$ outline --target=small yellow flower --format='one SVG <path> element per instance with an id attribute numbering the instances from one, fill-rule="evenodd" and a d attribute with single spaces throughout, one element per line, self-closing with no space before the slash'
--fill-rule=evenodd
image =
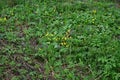
<path id="1" fill-rule="evenodd" d="M 67 40 L 66 36 L 65 38 L 64 36 L 64 40 Z"/>
<path id="2" fill-rule="evenodd" d="M 67 40 L 67 38 L 66 37 L 62 37 L 62 40 Z"/>
<path id="3" fill-rule="evenodd" d="M 66 45 L 66 42 L 63 42 L 63 45 Z"/>
<path id="4" fill-rule="evenodd" d="M 64 45 L 62 42 L 61 45 Z"/>
<path id="5" fill-rule="evenodd" d="M 5 22 L 7 20 L 5 16 L 3 19 Z"/>
<path id="6" fill-rule="evenodd" d="M 70 28 L 67 32 L 69 33 L 70 32 Z"/>
<path id="7" fill-rule="evenodd" d="M 65 42 L 59 43 L 63 46 L 66 46 L 67 43 Z"/>

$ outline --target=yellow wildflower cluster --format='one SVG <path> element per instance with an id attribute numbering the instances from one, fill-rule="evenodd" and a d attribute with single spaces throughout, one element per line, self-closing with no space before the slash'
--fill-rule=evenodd
<path id="1" fill-rule="evenodd" d="M 45 38 L 46 36 L 48 40 L 51 41 L 53 36 L 55 35 L 51 33 L 46 32 L 48 33 L 45 34 Z"/>
<path id="2" fill-rule="evenodd" d="M 70 28 L 69 31 L 68 29 L 63 37 L 54 36 L 57 34 L 53 34 L 48 32 L 45 34 L 45 38 L 46 36 L 48 40 L 51 41 L 60 42 L 61 47 L 62 46 L 69 47 L 69 44 L 67 43 L 68 39 L 72 38 L 70 36 Z"/>
<path id="3" fill-rule="evenodd" d="M 62 46 L 69 47 L 69 44 L 66 42 L 64 41 L 60 43 Z"/>
<path id="4" fill-rule="evenodd" d="M 62 47 L 63 46 L 66 46 L 66 42 L 61 42 Z"/>
<path id="5" fill-rule="evenodd" d="M 68 29 L 67 33 L 66 31 L 66 36 L 67 38 L 70 37 L 70 29 Z"/>
<path id="6" fill-rule="evenodd" d="M 69 44 L 67 44 L 67 40 L 71 38 L 70 35 L 70 28 L 66 33 L 66 34 L 63 38 L 62 36 L 62 40 L 61 45 L 64 46 L 69 47 Z"/>

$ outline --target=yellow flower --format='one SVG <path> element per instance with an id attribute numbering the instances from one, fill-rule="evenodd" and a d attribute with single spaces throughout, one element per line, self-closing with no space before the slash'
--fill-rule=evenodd
<path id="1" fill-rule="evenodd" d="M 65 38 L 64 36 L 64 40 L 67 40 L 66 36 Z"/>
<path id="2" fill-rule="evenodd" d="M 62 37 L 62 40 L 67 40 L 67 38 L 66 37 Z"/>
<path id="3" fill-rule="evenodd" d="M 61 45 L 64 46 L 68 43 L 65 42 L 62 42 Z"/>
<path id="4" fill-rule="evenodd" d="M 70 32 L 70 28 L 67 32 L 69 33 Z"/>
<path id="5" fill-rule="evenodd" d="M 7 20 L 5 16 L 3 19 L 5 22 Z"/>
<path id="6" fill-rule="evenodd" d="M 64 45 L 62 42 L 61 45 Z"/>
<path id="7" fill-rule="evenodd" d="M 63 45 L 66 45 L 66 42 L 63 42 Z"/>

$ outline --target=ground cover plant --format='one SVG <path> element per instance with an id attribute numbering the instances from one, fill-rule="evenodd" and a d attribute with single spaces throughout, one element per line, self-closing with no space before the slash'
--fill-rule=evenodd
<path id="1" fill-rule="evenodd" d="M 44 0 L 24 0 L 19 1 L 15 0 L 15 3 L 8 4 L 4 2 L 5 4 L 0 6 L 1 11 L 0 12 L 0 80 L 119 80 L 120 78 L 120 10 L 119 5 L 111 1 L 106 2 L 102 0 L 98 1 L 98 0 Z"/>

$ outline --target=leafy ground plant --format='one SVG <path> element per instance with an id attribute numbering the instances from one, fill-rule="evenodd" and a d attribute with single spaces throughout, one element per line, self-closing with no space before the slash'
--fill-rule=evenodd
<path id="1" fill-rule="evenodd" d="M 82 0 L 84 1 L 78 0 L 25 0 L 22 2 L 15 2 L 19 4 L 11 6 L 7 6 L 3 9 L 1 9 L 0 14 L 0 80 L 119 80 L 120 78 L 120 49 L 120 10 L 119 6 L 116 6 L 116 3 L 111 2 L 87 0 Z"/>

